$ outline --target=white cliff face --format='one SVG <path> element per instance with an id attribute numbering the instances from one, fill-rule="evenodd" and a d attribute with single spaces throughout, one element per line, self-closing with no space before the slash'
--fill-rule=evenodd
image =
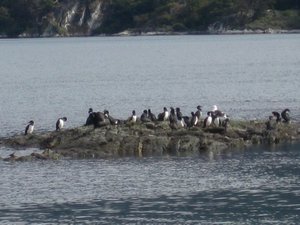
<path id="1" fill-rule="evenodd" d="M 76 35 L 80 36 L 91 35 L 97 29 L 101 26 L 103 17 L 103 10 L 106 3 L 110 2 L 106 0 L 65 0 L 58 3 L 61 7 L 57 7 L 57 11 L 48 16 L 48 23 L 44 30 L 43 36 L 51 36 L 55 35 L 62 36 L 72 36 Z"/>
<path id="2" fill-rule="evenodd" d="M 80 2 L 76 2 L 74 6 L 69 10 L 66 13 L 66 15 L 64 19 L 64 23 L 62 25 L 67 31 L 71 25 L 72 27 L 72 20 L 73 20 L 75 15 L 78 9 L 79 3 Z"/>
<path id="3" fill-rule="evenodd" d="M 81 17 L 79 21 L 78 26 L 82 26 L 83 25 L 86 13 L 86 9 L 85 7 L 82 13 Z"/>
<path id="4" fill-rule="evenodd" d="M 88 22 L 89 29 L 89 33 L 90 33 L 94 30 L 101 26 L 102 18 L 103 16 L 101 8 L 102 4 L 102 1 L 99 1 L 95 9 L 91 15 L 91 18 Z"/>

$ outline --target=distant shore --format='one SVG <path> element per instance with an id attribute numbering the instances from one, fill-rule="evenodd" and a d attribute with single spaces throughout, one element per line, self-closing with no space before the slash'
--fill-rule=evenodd
<path id="1" fill-rule="evenodd" d="M 246 29 L 242 30 L 219 30 L 203 31 L 199 31 L 179 32 L 140 32 L 128 31 L 124 31 L 120 33 L 111 35 L 112 36 L 157 36 L 162 35 L 160 36 L 167 35 L 217 35 L 215 34 L 222 35 L 229 35 L 256 34 L 296 34 L 300 33 L 300 29 L 290 30 L 277 29 L 273 29 L 269 28 L 271 29 L 263 30 L 259 29 L 255 30 Z"/>
<path id="2" fill-rule="evenodd" d="M 192 31 L 180 32 L 156 31 L 144 32 L 130 31 L 126 30 L 122 32 L 114 34 L 87 35 L 50 35 L 25 34 L 21 34 L 16 37 L 10 37 L 6 35 L 0 35 L 0 39 L 7 39 L 30 38 L 56 38 L 79 37 L 106 37 L 141 36 L 165 36 L 188 35 L 239 35 L 272 34 L 300 34 L 300 29 L 287 30 L 283 29 L 272 29 L 270 28 L 266 30 L 260 29 L 253 30 L 249 29 L 239 30 L 222 30 L 200 31 Z"/>

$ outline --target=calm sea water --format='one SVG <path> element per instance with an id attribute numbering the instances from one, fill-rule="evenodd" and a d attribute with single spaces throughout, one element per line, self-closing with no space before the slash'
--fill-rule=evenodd
<path id="1" fill-rule="evenodd" d="M 165 106 L 179 106 L 186 115 L 195 110 L 196 106 L 202 104 L 204 112 L 210 110 L 215 103 L 233 118 L 242 119 L 267 118 L 271 111 L 290 108 L 293 119 L 298 122 L 300 113 L 300 35 L 197 36 L 129 37 L 76 38 L 44 39 L 0 39 L 0 122 L 1 126 L 0 137 L 23 132 L 26 124 L 31 119 L 35 120 L 37 130 L 54 130 L 57 117 L 68 116 L 67 126 L 72 127 L 84 124 L 89 106 L 99 110 L 108 109 L 113 116 L 126 119 L 134 108 L 138 112 L 150 107 L 157 114 Z M 88 224 L 94 223 L 109 224 L 298 224 L 300 212 L 300 151 L 300 143 L 271 147 L 265 146 L 215 155 L 210 153 L 194 158 L 130 158 L 103 160 L 63 160 L 55 162 L 0 162 L 0 224 L 40 224 L 71 223 Z M 1 147 L 0 157 L 6 157 L 14 150 Z M 18 150 L 15 155 L 24 155 L 39 149 Z"/>
<path id="2" fill-rule="evenodd" d="M 89 106 L 97 110 L 108 109 L 112 116 L 125 119 L 129 117 L 134 108 L 140 115 L 144 109 L 151 108 L 154 113 L 160 113 L 164 106 L 181 107 L 184 114 L 189 115 L 200 104 L 205 112 L 210 110 L 214 104 L 234 118 L 266 118 L 273 110 L 280 111 L 287 107 L 292 110 L 292 116 L 299 118 L 300 112 L 300 75 L 300 34 L 293 35 L 195 36 L 131 37 L 71 38 L 47 39 L 22 39 L 0 40 L 0 74 L 1 80 L 0 97 L 0 136 L 23 131 L 27 122 L 32 119 L 36 122 L 36 130 L 54 130 L 57 117 L 68 116 L 68 127 L 84 124 Z"/>
<path id="3" fill-rule="evenodd" d="M 300 144 L 295 145 L 281 145 L 274 148 L 254 148 L 243 151 L 232 151 L 227 153 L 215 155 L 211 153 L 195 158 L 145 158 L 135 159 L 131 158 L 107 160 L 66 160 L 50 162 L 28 162 L 22 163 L 0 162 L 1 179 L 0 186 L 1 199 L 0 204 L 0 223 L 23 224 L 51 224 L 55 223 L 70 224 L 74 223 L 83 224 L 97 223 L 102 224 L 273 224 L 299 224 L 300 218 L 300 154 L 299 150 Z"/>

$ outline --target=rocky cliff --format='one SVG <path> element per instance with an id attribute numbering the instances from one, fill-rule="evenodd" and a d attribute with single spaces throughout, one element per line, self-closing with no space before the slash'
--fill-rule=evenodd
<path id="1" fill-rule="evenodd" d="M 297 2 L 290 0 L 288 2 L 280 0 L 269 1 L 261 0 L 250 2 L 246 0 L 234 1 L 229 4 L 229 1 L 215 0 L 207 1 L 195 0 L 191 1 L 173 0 L 156 1 L 152 0 L 40 0 L 16 0 L 12 1 L 8 0 L 0 1 L 0 37 L 37 37 L 60 36 L 80 36 L 122 34 L 124 35 L 157 34 L 190 34 L 226 33 L 235 32 L 257 32 L 262 33 L 275 31 L 282 32 L 299 32 L 300 26 L 300 10 Z"/>
<path id="2" fill-rule="evenodd" d="M 41 37 L 64 36 L 88 36 L 93 35 L 94 31 L 100 27 L 102 23 L 103 17 L 103 11 L 109 2 L 110 1 L 104 0 L 62 0 L 60 1 L 56 0 L 51 6 L 51 10 L 46 13 L 37 13 L 34 15 L 36 23 L 33 26 L 31 22 L 31 24 L 25 28 L 23 32 L 17 35 L 20 37 Z M 15 35 L 13 31 L 13 37 Z"/>
<path id="3" fill-rule="evenodd" d="M 92 1 L 84 0 L 78 0 L 74 1 L 70 0 L 60 2 L 58 7 L 52 12 L 43 17 L 42 25 L 41 30 L 41 36 L 87 36 L 92 35 L 95 30 L 101 26 L 103 18 L 103 11 L 109 1 L 101 0 L 90 0 Z"/>

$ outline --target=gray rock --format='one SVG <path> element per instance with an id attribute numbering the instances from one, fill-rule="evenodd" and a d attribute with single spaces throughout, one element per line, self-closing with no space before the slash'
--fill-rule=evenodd
<path id="1" fill-rule="evenodd" d="M 228 130 L 216 128 L 208 128 L 194 127 L 190 129 L 180 128 L 175 130 L 170 128 L 168 122 L 147 123 L 145 124 L 138 123 L 133 125 L 124 124 L 120 125 L 107 125 L 102 127 L 96 128 L 92 126 L 84 126 L 60 131 L 37 133 L 28 136 L 20 135 L 16 135 L 12 137 L 0 138 L 0 146 L 8 146 L 17 149 L 21 148 L 36 147 L 52 152 L 50 155 L 45 153 L 41 155 L 34 155 L 30 157 L 44 159 L 57 159 L 61 157 L 76 158 L 95 158 L 118 157 L 132 157 L 174 155 L 178 156 L 197 155 L 207 151 L 214 152 L 219 152 L 228 149 L 244 148 L 252 144 L 270 143 L 271 144 L 286 141 L 299 140 L 299 125 L 295 124 L 283 124 L 271 130 L 267 130 L 264 122 L 251 123 L 238 121 L 233 123 Z M 17 160 L 23 160 L 22 158 Z"/>

